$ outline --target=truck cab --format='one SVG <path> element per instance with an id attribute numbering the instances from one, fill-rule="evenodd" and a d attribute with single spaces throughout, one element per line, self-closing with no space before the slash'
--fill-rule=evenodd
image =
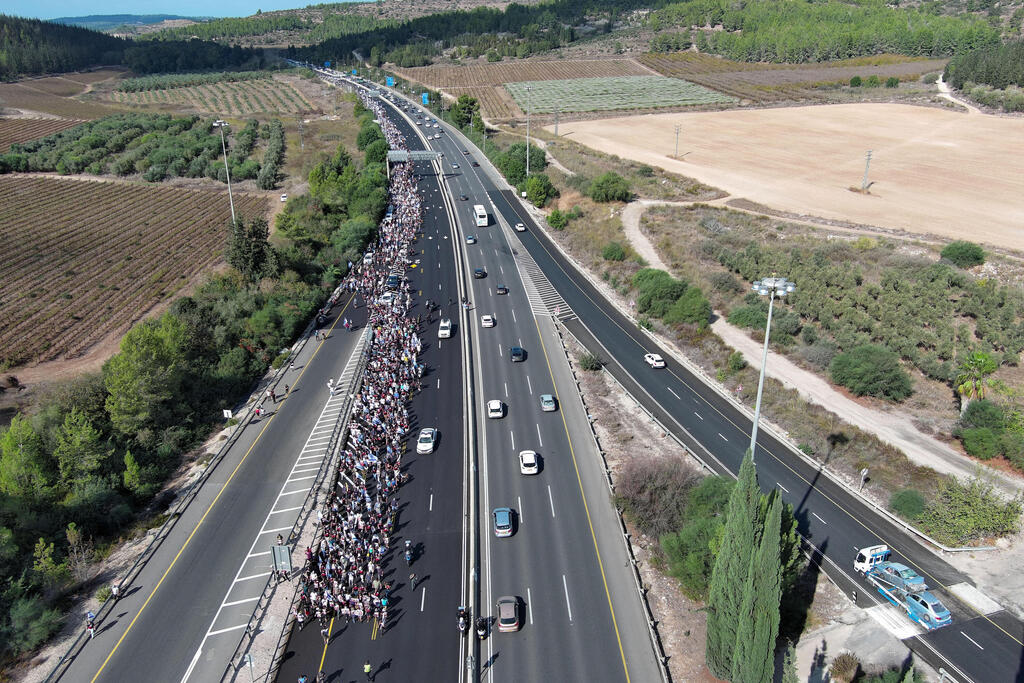
<path id="1" fill-rule="evenodd" d="M 863 548 L 858 551 L 854 564 L 854 568 L 862 573 L 866 573 L 873 567 L 887 561 L 891 555 L 890 549 L 885 545 L 877 545 Z"/>

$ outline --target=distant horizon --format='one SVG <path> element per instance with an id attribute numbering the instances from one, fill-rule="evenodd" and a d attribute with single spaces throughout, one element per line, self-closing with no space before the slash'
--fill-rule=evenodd
<path id="1" fill-rule="evenodd" d="M 6 15 L 33 19 L 50 20 L 58 18 L 125 14 L 143 15 L 164 14 L 200 17 L 244 17 L 254 15 L 258 10 L 267 11 L 298 9 L 317 4 L 325 4 L 316 0 L 227 0 L 214 4 L 192 0 L 165 0 L 142 3 L 131 0 L 107 0 L 96 5 L 91 5 L 88 12 L 83 12 L 81 3 L 67 0 L 12 0 L 0 12 Z M 343 2 L 357 2 L 366 0 L 333 0 Z"/>

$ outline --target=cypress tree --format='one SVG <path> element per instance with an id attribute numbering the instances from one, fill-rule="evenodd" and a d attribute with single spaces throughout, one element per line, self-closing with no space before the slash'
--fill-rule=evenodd
<path id="1" fill-rule="evenodd" d="M 771 683 L 774 671 L 774 651 L 779 629 L 782 569 L 780 559 L 780 531 L 782 519 L 782 505 L 780 496 L 775 491 L 769 496 L 770 502 L 757 551 L 750 559 L 750 567 L 740 610 L 731 681 L 735 683 Z"/>
<path id="2" fill-rule="evenodd" d="M 792 642 L 788 642 L 784 656 L 783 662 L 781 683 L 799 683 L 799 679 L 797 671 L 796 656 L 795 649 Z"/>
<path id="3" fill-rule="evenodd" d="M 760 496 L 756 481 L 756 470 L 748 452 L 741 465 L 738 480 L 728 502 L 722 542 L 713 568 L 709 590 L 706 647 L 706 662 L 712 674 L 721 679 L 727 679 L 732 675 L 734 653 L 739 625 L 739 614 L 751 566 L 751 558 L 757 546 Z"/>

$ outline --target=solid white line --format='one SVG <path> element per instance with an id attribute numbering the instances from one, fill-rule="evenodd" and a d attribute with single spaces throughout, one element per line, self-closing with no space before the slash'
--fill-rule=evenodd
<path id="1" fill-rule="evenodd" d="M 261 531 L 258 535 L 260 535 L 288 530 L 290 530 L 294 527 L 292 526 L 277 528 L 266 530 Z"/>
<path id="2" fill-rule="evenodd" d="M 431 492 L 429 500 L 428 511 L 432 511 L 433 494 Z"/>
<path id="3" fill-rule="evenodd" d="M 512 446 L 512 450 L 515 450 L 515 445 L 514 432 L 510 431 L 510 435 Z"/>
<path id="4" fill-rule="evenodd" d="M 251 553 L 246 557 L 257 557 L 262 556 L 271 555 L 271 551 L 265 551 L 263 552 L 255 553 Z"/>
<path id="5" fill-rule="evenodd" d="M 527 375 L 526 379 L 527 379 L 529 391 L 530 394 L 533 395 L 532 384 L 529 375 Z"/>
<path id="6" fill-rule="evenodd" d="M 539 445 L 543 448 L 543 443 L 541 434 L 539 426 L 539 424 L 536 425 L 538 436 Z"/>
<path id="7" fill-rule="evenodd" d="M 425 587 L 422 589 L 421 596 L 421 600 L 420 611 L 422 612 L 424 611 L 425 601 L 425 594 L 426 592 Z"/>
<path id="8" fill-rule="evenodd" d="M 258 596 L 256 597 L 248 598 L 240 600 L 228 602 L 223 603 L 223 606 L 231 606 L 250 602 L 257 601 L 261 598 Z"/>
<path id="9" fill-rule="evenodd" d="M 517 500 L 518 508 L 517 508 L 519 519 L 520 525 L 523 520 L 522 510 L 523 508 L 520 496 L 517 496 Z"/>
<path id="10" fill-rule="evenodd" d="M 679 400 L 681 400 L 681 396 L 680 398 L 670 387 L 666 387 L 669 392 Z"/>
<path id="11" fill-rule="evenodd" d="M 570 601 L 567 587 L 567 583 L 565 575 L 562 575 L 563 581 L 563 585 L 565 593 L 566 600 L 568 613 L 570 622 L 573 621 L 571 609 L 571 605 Z"/>
<path id="12" fill-rule="evenodd" d="M 983 651 L 984 649 L 982 646 L 969 636 L 967 634 L 962 631 L 960 631 L 962 635 L 970 641 L 977 647 L 981 650 Z"/>
<path id="13" fill-rule="evenodd" d="M 788 489 L 787 489 L 783 486 L 781 484 L 777 483 L 777 486 L 783 490 L 784 492 L 789 493 Z"/>
<path id="14" fill-rule="evenodd" d="M 815 513 L 812 512 L 813 516 L 814 516 L 822 522 L 822 523 L 827 525 L 827 523 L 825 520 Z"/>
<path id="15" fill-rule="evenodd" d="M 248 623 L 230 627 L 209 632 L 206 636 L 211 636 L 220 634 L 244 628 L 248 625 Z"/>
<path id="16" fill-rule="evenodd" d="M 555 513 L 552 493 L 550 485 L 548 485 L 547 490 L 548 488 L 550 506 L 551 506 L 552 517 L 555 517 Z"/>
<path id="17" fill-rule="evenodd" d="M 698 413 L 694 412 L 695 417 L 696 416 L 703 421 L 705 419 Z"/>
<path id="18" fill-rule="evenodd" d="M 287 492 L 283 492 L 279 494 L 278 499 L 279 499 L 283 496 L 288 495 L 292 495 L 300 493 L 308 493 L 308 487 L 306 488 Z"/>
<path id="19" fill-rule="evenodd" d="M 527 601 L 529 620 L 531 625 L 534 623 L 532 609 L 532 601 L 530 589 L 531 588 L 527 587 Z"/>
<path id="20" fill-rule="evenodd" d="M 724 441 L 728 441 L 728 440 L 725 436 L 720 433 L 718 433 L 718 437 L 719 435 Z"/>
<path id="21" fill-rule="evenodd" d="M 280 513 L 293 511 L 297 510 L 302 509 L 303 506 L 297 506 L 278 510 L 272 510 L 270 514 L 276 514 Z"/>
<path id="22" fill-rule="evenodd" d="M 237 583 L 243 581 L 269 576 L 272 572 L 268 571 L 263 573 L 236 578 L 232 583 Z"/>
<path id="23" fill-rule="evenodd" d="M 309 476 L 296 478 L 292 478 L 285 480 L 289 483 L 295 482 L 312 479 L 316 479 L 318 475 L 313 475 Z"/>

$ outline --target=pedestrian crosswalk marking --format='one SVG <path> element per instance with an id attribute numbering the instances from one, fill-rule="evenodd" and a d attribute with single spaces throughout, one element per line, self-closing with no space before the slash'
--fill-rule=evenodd
<path id="1" fill-rule="evenodd" d="M 513 256 L 522 280 L 534 315 L 550 315 L 555 319 L 563 322 L 578 317 L 560 295 L 534 260 L 520 243 L 518 248 L 513 247 Z"/>

